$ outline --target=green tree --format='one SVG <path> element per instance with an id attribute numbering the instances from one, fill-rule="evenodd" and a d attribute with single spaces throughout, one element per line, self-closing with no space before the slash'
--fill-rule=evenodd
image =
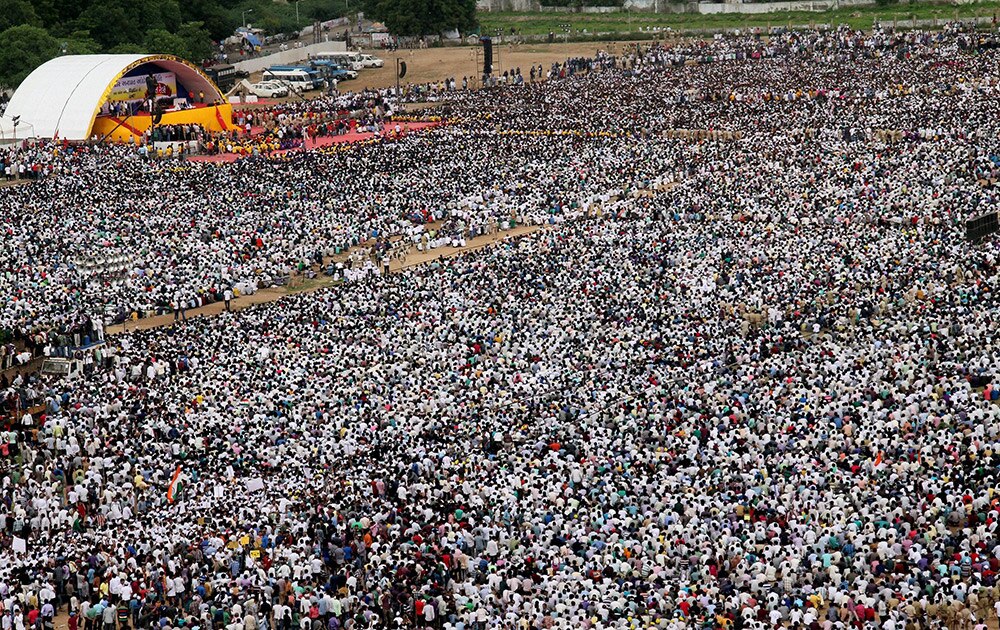
<path id="1" fill-rule="evenodd" d="M 144 54 L 149 52 L 144 45 L 132 43 L 120 43 L 109 49 L 105 52 L 112 54 Z"/>
<path id="2" fill-rule="evenodd" d="M 145 0 L 138 2 L 131 0 L 92 0 L 91 4 L 81 13 L 76 23 L 77 29 L 89 31 L 93 39 L 104 49 L 109 49 L 124 43 L 140 44 L 144 42 L 146 33 L 156 30 L 177 31 L 181 25 L 181 10 L 177 0 Z"/>
<path id="3" fill-rule="evenodd" d="M 45 26 L 54 36 L 73 30 L 70 24 L 78 19 L 81 14 L 94 0 L 29 0 L 33 11 L 38 16 L 41 25 Z"/>
<path id="4" fill-rule="evenodd" d="M 185 41 L 188 56 L 186 58 L 195 63 L 197 63 L 211 56 L 213 52 L 213 48 L 210 35 L 204 27 L 203 23 L 198 21 L 190 21 L 181 25 L 176 34 Z"/>
<path id="5" fill-rule="evenodd" d="M 216 0 L 186 0 L 181 4 L 182 18 L 186 23 L 200 22 L 207 31 L 210 38 L 216 40 L 223 39 L 233 34 L 235 24 L 228 14 L 229 8 Z"/>
<path id="6" fill-rule="evenodd" d="M 270 33 L 291 32 L 316 20 L 328 19 L 345 14 L 345 0 L 304 0 L 298 5 L 267 0 L 73 0 L 0 0 L 0 33 L 10 41 L 0 52 L 0 78 L 6 88 L 15 86 L 33 69 L 57 54 L 132 53 L 172 53 L 197 63 L 214 52 L 212 41 L 229 37 L 242 23 L 243 10 L 250 9 L 246 19 Z M 446 28 L 464 28 L 475 21 L 473 0 L 350 0 L 350 7 L 355 9 L 382 4 L 401 27 L 396 32 L 415 34 L 430 34 Z M 295 19 L 297 7 L 301 19 Z M 415 15 L 411 21 L 407 13 Z"/>
<path id="7" fill-rule="evenodd" d="M 42 23 L 31 2 L 27 0 L 0 0 L 0 31 L 5 30 L 11 27 L 21 25 L 27 25 L 41 27 Z"/>
<path id="8" fill-rule="evenodd" d="M 146 31 L 162 29 L 174 32 L 180 27 L 182 18 L 181 10 L 177 0 L 146 0 L 141 4 L 145 9 L 146 17 L 144 25 Z"/>
<path id="9" fill-rule="evenodd" d="M 466 32 L 474 28 L 477 23 L 475 13 L 475 0 L 377 0 L 370 6 L 374 17 L 384 22 L 392 33 L 407 36 L 421 36 L 435 34 L 445 30 L 455 29 Z"/>
<path id="10" fill-rule="evenodd" d="M 65 50 L 66 54 L 82 55 L 83 54 L 96 54 L 101 52 L 100 46 L 91 38 L 88 31 L 74 31 L 61 40 L 61 45 Z"/>
<path id="11" fill-rule="evenodd" d="M 263 29 L 267 32 L 283 32 L 283 24 L 281 18 L 271 12 L 261 17 L 259 17 L 251 23 L 255 26 Z"/>
<path id="12" fill-rule="evenodd" d="M 242 26 L 242 19 L 245 14 L 248 23 L 269 33 L 286 33 L 296 30 L 295 19 L 295 10 L 294 3 L 282 4 L 267 0 L 255 0 L 239 4 L 231 11 L 232 18 L 237 26 Z M 300 17 L 305 9 L 300 6 Z M 243 10 L 252 11 L 244 14 Z"/>
<path id="13" fill-rule="evenodd" d="M 138 3 L 134 3 L 123 0 L 100 0 L 90 5 L 80 16 L 78 22 L 81 30 L 88 30 L 101 47 L 105 49 L 110 49 L 122 43 L 132 43 L 137 44 L 143 41 L 143 30 L 142 26 L 145 22 L 145 13 L 140 7 L 145 6 Z"/>
<path id="14" fill-rule="evenodd" d="M 146 52 L 158 54 L 168 54 L 177 56 L 183 58 L 189 58 L 190 54 L 187 43 L 184 38 L 163 29 L 153 29 L 146 33 L 143 43 Z"/>
<path id="15" fill-rule="evenodd" d="M 7 29 L 0 33 L 0 87 L 13 89 L 17 87 L 29 73 L 42 64 L 58 55 L 60 51 L 60 43 L 45 30 L 34 26 L 26 25 L 19 25 Z"/>

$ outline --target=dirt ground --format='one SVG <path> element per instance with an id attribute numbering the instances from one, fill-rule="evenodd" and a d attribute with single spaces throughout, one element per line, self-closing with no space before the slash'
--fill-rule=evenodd
<path id="1" fill-rule="evenodd" d="M 528 234 L 540 229 L 538 226 L 518 226 L 513 229 L 472 239 L 463 248 L 443 247 L 423 252 L 412 250 L 403 260 L 393 261 L 390 266 L 390 271 L 395 272 L 444 257 L 450 257 L 459 253 L 477 250 L 507 238 L 512 238 Z M 319 274 L 315 279 L 309 280 L 296 277 L 288 287 L 275 287 L 263 289 L 254 294 L 236 298 L 231 303 L 233 310 L 240 310 L 258 304 L 275 301 L 286 295 L 315 290 L 331 285 L 330 278 Z M 118 334 L 130 330 L 145 330 L 173 325 L 173 314 L 167 314 L 126 322 L 122 325 L 109 326 L 106 332 L 110 335 Z M 215 316 L 223 312 L 224 302 L 217 302 L 203 307 L 186 311 L 188 318 Z M 346 253 L 339 258 L 346 258 Z"/>
<path id="2" fill-rule="evenodd" d="M 361 70 L 357 79 L 341 82 L 338 88 L 342 91 L 358 91 L 368 88 L 385 88 L 395 86 L 395 59 L 399 59 L 407 63 L 407 76 L 399 82 L 404 86 L 411 83 L 422 84 L 454 77 L 459 85 L 463 77 L 468 76 L 478 81 L 482 68 L 482 47 L 463 46 L 455 47 L 392 51 L 381 50 L 365 50 L 385 61 L 384 68 L 372 68 Z M 541 64 L 546 71 L 552 63 L 565 61 L 568 57 L 593 55 L 597 50 L 606 50 L 610 52 L 621 52 L 623 47 L 635 43 L 607 42 L 584 42 L 586 43 L 522 44 L 502 43 L 494 46 L 494 71 L 499 72 L 520 67 L 527 78 L 528 68 L 533 64 Z M 259 80 L 259 75 L 253 75 L 252 80 Z"/>
<path id="3" fill-rule="evenodd" d="M 482 70 L 482 47 L 462 47 L 432 48 L 419 50 L 379 51 L 369 51 L 387 62 L 382 69 L 364 69 L 355 80 L 342 83 L 340 89 L 351 90 L 373 87 L 389 87 L 395 84 L 395 61 L 397 57 L 407 63 L 407 75 L 400 83 L 426 83 L 454 77 L 460 85 L 463 76 L 478 78 Z M 610 42 L 588 42 L 563 44 L 500 44 L 494 46 L 494 73 L 501 73 L 506 70 L 521 67 L 527 79 L 528 68 L 533 64 L 541 64 L 546 70 L 554 62 L 561 62 L 573 56 L 592 56 L 598 49 L 611 50 L 621 50 L 621 44 Z"/>

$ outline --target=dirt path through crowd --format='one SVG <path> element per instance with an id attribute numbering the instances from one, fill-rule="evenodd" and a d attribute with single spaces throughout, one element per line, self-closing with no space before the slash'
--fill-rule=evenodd
<path id="1" fill-rule="evenodd" d="M 520 226 L 491 235 L 485 235 L 469 240 L 464 247 L 442 247 L 422 252 L 414 250 L 410 252 L 401 260 L 394 260 L 390 265 L 390 272 L 395 272 L 445 257 L 451 257 L 461 253 L 478 250 L 506 239 L 519 237 L 541 229 L 541 226 Z M 334 284 L 332 279 L 319 273 L 319 268 L 313 268 L 318 274 L 314 279 L 306 279 L 297 274 L 288 286 L 265 288 L 251 295 L 240 296 L 232 301 L 232 310 L 237 311 L 259 304 L 276 301 L 285 296 L 298 293 L 315 291 Z M 120 334 L 127 331 L 142 330 L 170 326 L 175 322 L 173 313 L 131 321 L 110 327 L 107 331 L 109 335 Z M 187 318 L 217 316 L 225 310 L 225 304 L 221 301 L 194 309 L 187 309 Z M 338 256 L 334 260 L 345 259 L 350 251 Z"/>

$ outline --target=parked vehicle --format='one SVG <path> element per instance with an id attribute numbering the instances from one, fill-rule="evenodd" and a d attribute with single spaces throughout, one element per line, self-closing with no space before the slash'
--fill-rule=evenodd
<path id="1" fill-rule="evenodd" d="M 249 91 L 253 94 L 262 98 L 279 98 L 289 96 L 289 90 L 284 84 L 274 81 L 265 81 L 249 85 Z"/>
<path id="2" fill-rule="evenodd" d="M 323 89 L 325 82 L 319 72 L 310 67 L 294 66 L 272 66 L 264 71 L 262 78 L 263 81 L 279 80 L 292 86 L 295 91 L 306 91 L 316 89 Z"/>
<path id="3" fill-rule="evenodd" d="M 310 60 L 326 60 L 334 62 L 343 67 L 356 71 L 360 71 L 365 67 L 360 58 L 360 54 L 352 52 L 322 52 L 310 54 Z"/>
<path id="4" fill-rule="evenodd" d="M 224 65 L 216 65 L 205 68 L 204 72 L 219 88 L 223 92 L 227 91 L 233 87 L 238 79 L 237 70 L 233 65 L 226 64 Z"/>
<path id="5" fill-rule="evenodd" d="M 328 73 L 335 79 L 339 81 L 344 80 L 356 79 L 358 75 L 357 71 L 345 68 L 334 62 L 327 60 L 317 60 L 310 61 L 313 68 L 319 71 L 324 76 Z"/>
<path id="6" fill-rule="evenodd" d="M 360 60 L 365 68 L 380 68 L 384 67 L 384 60 L 381 59 L 369 54 L 360 54 Z"/>

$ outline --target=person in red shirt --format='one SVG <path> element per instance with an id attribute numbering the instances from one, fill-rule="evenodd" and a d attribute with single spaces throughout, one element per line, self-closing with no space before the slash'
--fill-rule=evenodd
<path id="1" fill-rule="evenodd" d="M 690 614 L 690 604 L 687 600 L 683 600 L 677 605 L 682 611 L 685 617 L 688 617 Z"/>

